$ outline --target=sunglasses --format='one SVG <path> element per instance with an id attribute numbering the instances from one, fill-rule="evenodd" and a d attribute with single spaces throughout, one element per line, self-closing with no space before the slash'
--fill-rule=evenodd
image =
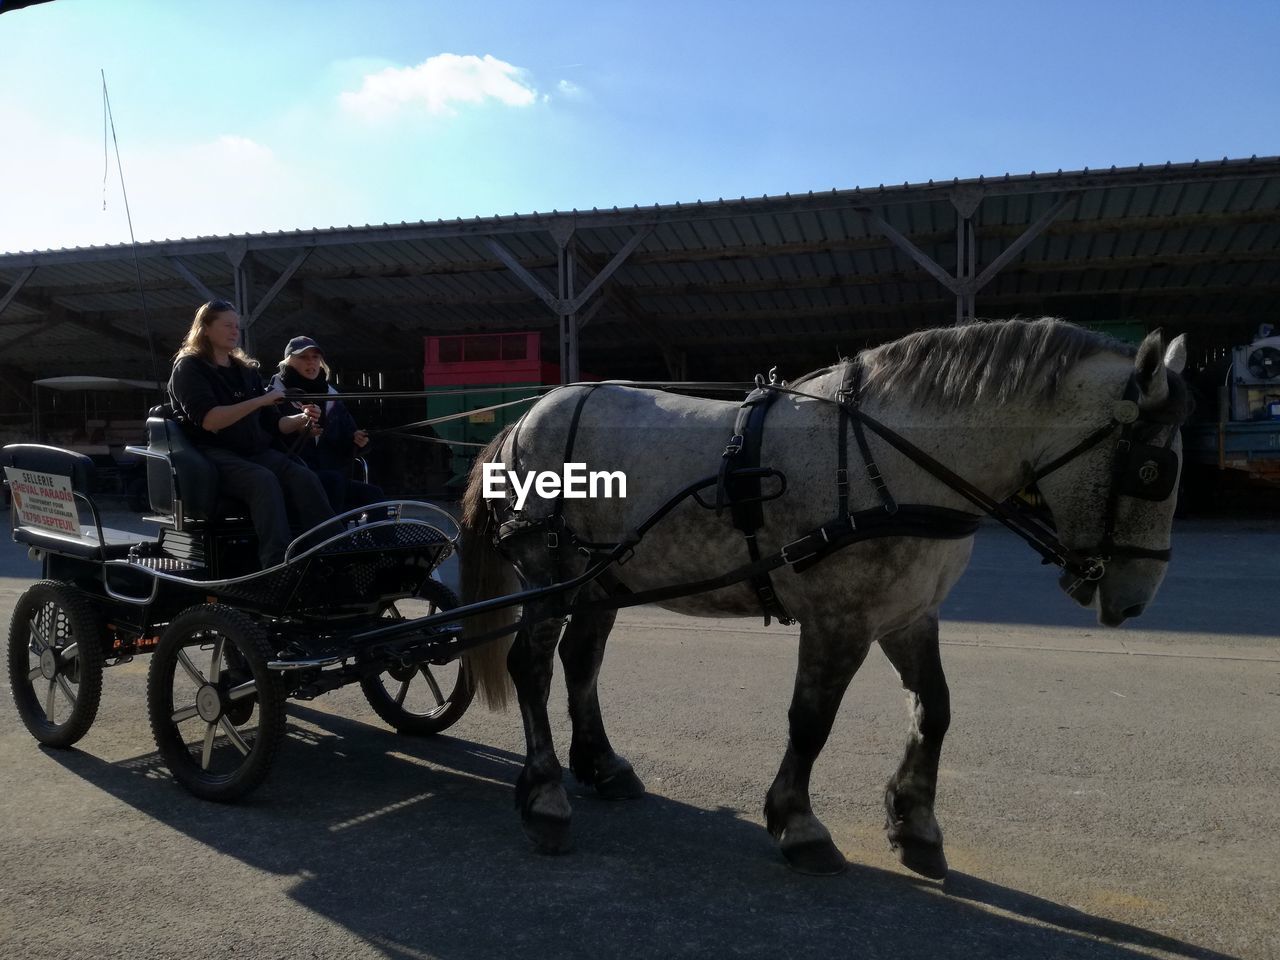
<path id="1" fill-rule="evenodd" d="M 205 308 L 211 312 L 215 312 L 236 311 L 235 305 L 224 299 L 214 299 L 205 304 Z"/>

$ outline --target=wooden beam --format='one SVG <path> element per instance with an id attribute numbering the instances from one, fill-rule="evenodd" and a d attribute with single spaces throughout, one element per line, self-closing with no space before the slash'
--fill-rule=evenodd
<path id="1" fill-rule="evenodd" d="M 298 270 L 314 251 L 315 247 L 308 247 L 299 252 L 279 276 L 274 283 L 254 307 L 247 323 L 252 324 L 258 319 L 290 281 Z"/>
<path id="2" fill-rule="evenodd" d="M 573 297 L 571 309 L 563 312 L 576 313 L 584 306 L 604 283 L 608 281 L 652 230 L 651 225 L 636 231 L 625 244 L 601 270 L 597 271 L 595 276 L 585 289 Z"/>
<path id="3" fill-rule="evenodd" d="M 0 299 L 0 315 L 6 310 L 26 283 L 35 272 L 36 267 L 32 266 L 24 270 L 4 294 Z"/>
<path id="4" fill-rule="evenodd" d="M 858 211 L 873 225 L 893 242 L 895 246 L 904 252 L 948 290 L 954 294 L 959 293 L 959 282 L 878 214 L 867 208 Z"/>
<path id="5" fill-rule="evenodd" d="M 199 293 L 205 302 L 221 299 L 230 299 L 227 297 L 218 295 L 208 288 L 203 282 L 182 260 L 175 256 L 168 257 L 170 263 L 179 274 Z M 135 286 L 128 289 L 135 289 Z"/>
<path id="6" fill-rule="evenodd" d="M 559 315 L 565 312 L 561 307 L 560 300 L 549 291 L 541 282 L 522 266 L 518 259 L 505 247 L 492 237 L 487 237 L 483 239 L 487 248 L 515 274 L 526 287 L 534 293 L 555 313 Z"/>
<path id="7" fill-rule="evenodd" d="M 1012 260 L 1016 257 L 1052 223 L 1068 206 L 1079 198 L 1079 193 L 1067 193 L 1029 227 L 976 277 L 971 286 L 965 293 L 971 296 L 981 289 Z"/>

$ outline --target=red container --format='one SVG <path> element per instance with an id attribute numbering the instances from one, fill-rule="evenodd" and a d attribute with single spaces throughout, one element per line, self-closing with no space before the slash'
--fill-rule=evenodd
<path id="1" fill-rule="evenodd" d="M 555 384 L 560 382 L 559 366 L 541 361 L 541 335 L 538 331 L 494 334 L 476 334 L 425 337 L 424 385 L 429 388 L 439 386 L 476 386 L 494 384 Z"/>

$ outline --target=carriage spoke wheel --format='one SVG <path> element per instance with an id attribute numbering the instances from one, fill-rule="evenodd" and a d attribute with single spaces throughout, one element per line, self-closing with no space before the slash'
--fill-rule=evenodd
<path id="1" fill-rule="evenodd" d="M 96 716 L 101 696 L 103 665 L 101 621 L 85 596 L 72 586 L 54 581 L 41 581 L 34 584 L 17 600 L 9 632 L 9 674 L 13 699 L 25 726 L 38 741 L 51 747 L 68 748 L 85 735 Z"/>
<path id="2" fill-rule="evenodd" d="M 460 658 L 444 664 L 426 663 L 391 667 L 382 673 L 362 680 L 361 687 L 370 706 L 380 718 L 402 734 L 426 736 L 441 732 L 454 724 L 466 712 L 474 693 L 474 685 Z M 426 616 L 456 607 L 460 604 L 451 591 L 441 583 L 430 579 L 422 588 L 419 597 L 389 605 L 383 615 L 391 619 L 406 619 Z"/>
<path id="3" fill-rule="evenodd" d="M 148 679 L 148 711 L 157 749 L 176 779 L 195 796 L 221 802 L 236 800 L 254 789 L 268 773 L 284 734 L 286 720 L 285 693 L 281 680 L 266 668 L 275 652 L 263 631 L 243 613 L 221 604 L 205 604 L 185 610 L 165 630 L 152 656 Z"/>

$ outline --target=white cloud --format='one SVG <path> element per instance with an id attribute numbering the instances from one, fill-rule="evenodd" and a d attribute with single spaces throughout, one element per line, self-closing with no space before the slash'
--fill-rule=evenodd
<path id="1" fill-rule="evenodd" d="M 558 82 L 557 87 L 558 95 L 564 99 L 574 101 L 584 101 L 587 97 L 586 91 L 583 88 L 569 80 L 562 79 Z"/>
<path id="2" fill-rule="evenodd" d="M 435 115 L 452 115 L 457 104 L 480 104 L 490 99 L 514 108 L 529 106 L 538 100 L 538 91 L 525 79 L 525 70 L 489 55 L 482 57 L 444 53 L 428 59 L 418 66 L 401 68 L 392 67 L 365 76 L 358 91 L 341 93 L 340 101 L 347 110 L 370 119 L 383 119 L 406 107 L 418 106 Z"/>

